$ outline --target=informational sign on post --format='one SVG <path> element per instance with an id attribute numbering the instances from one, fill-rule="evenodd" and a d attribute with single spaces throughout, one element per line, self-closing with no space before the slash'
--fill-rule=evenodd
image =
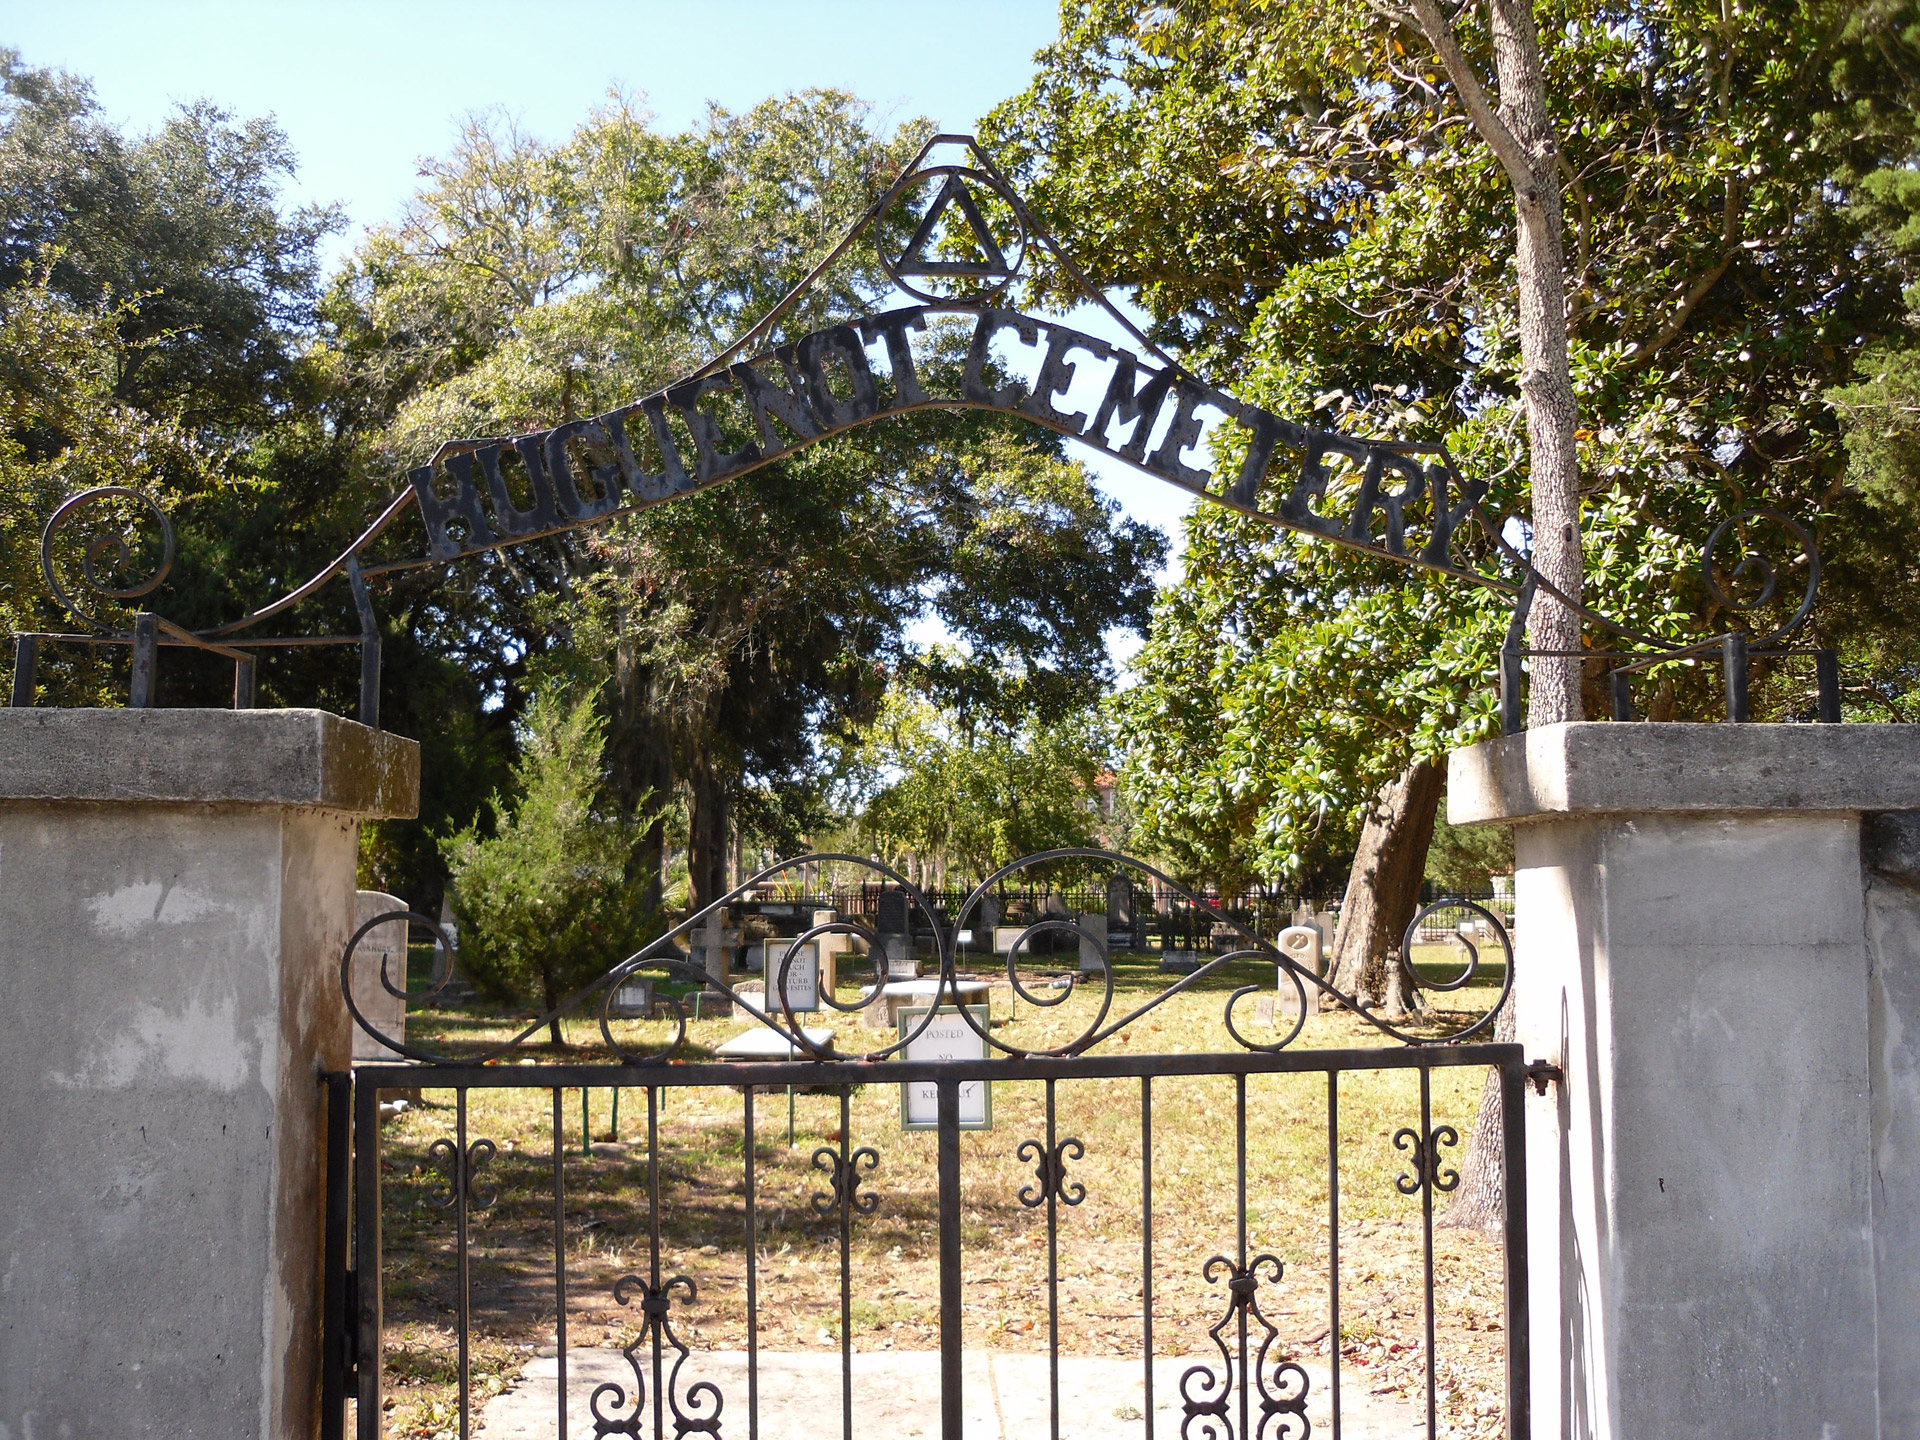
<path id="1" fill-rule="evenodd" d="M 783 995 L 791 1011 L 795 1013 L 819 1011 L 819 960 L 817 943 L 810 941 L 795 950 L 790 964 L 785 964 L 784 983 L 781 974 L 790 941 L 770 940 L 765 947 L 768 991 L 769 995 Z"/>
<path id="2" fill-rule="evenodd" d="M 920 1033 L 914 1034 L 929 1013 L 928 1007 L 903 1008 L 898 1016 L 900 1038 L 913 1037 L 900 1053 L 900 1058 L 910 1062 L 940 1062 L 988 1058 L 988 1047 L 983 1035 L 989 1024 L 989 1008 L 983 1004 L 963 1007 L 980 1028 L 976 1032 L 954 1006 L 942 1005 Z M 938 1085 L 932 1081 L 908 1081 L 901 1085 L 902 1130 L 934 1130 L 938 1123 Z M 964 1130 L 991 1130 L 991 1083 L 971 1080 L 958 1084 L 959 1127 Z"/>

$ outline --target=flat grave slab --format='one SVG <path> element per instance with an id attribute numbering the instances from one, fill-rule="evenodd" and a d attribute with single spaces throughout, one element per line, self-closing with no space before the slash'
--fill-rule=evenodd
<path id="1" fill-rule="evenodd" d="M 716 1054 L 726 1059 L 741 1060 L 780 1060 L 812 1058 L 781 1035 L 763 1025 L 757 1024 L 723 1042 L 716 1049 Z M 831 1050 L 836 1037 L 833 1029 L 826 1027 L 803 1027 L 800 1033 L 812 1044 Z"/>

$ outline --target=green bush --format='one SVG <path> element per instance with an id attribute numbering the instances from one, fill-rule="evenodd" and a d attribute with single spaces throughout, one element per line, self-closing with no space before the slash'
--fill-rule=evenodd
<path id="1" fill-rule="evenodd" d="M 647 817 L 611 814 L 602 806 L 604 726 L 591 697 L 576 701 L 558 691 L 537 696 L 526 713 L 520 758 L 514 766 L 510 806 L 496 793 L 490 801 L 494 834 L 485 837 L 475 825 L 440 841 L 452 875 L 452 905 L 461 925 L 461 962 L 471 981 L 497 1000 L 552 1009 L 566 996 L 632 954 L 659 933 L 659 914 L 645 904 L 643 878 L 633 873 Z M 555 1044 L 562 1043 L 557 1022 L 550 1031 Z"/>

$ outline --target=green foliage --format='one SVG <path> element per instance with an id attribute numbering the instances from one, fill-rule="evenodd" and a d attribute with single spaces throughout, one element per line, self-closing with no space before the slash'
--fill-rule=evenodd
<path id="1" fill-rule="evenodd" d="M 461 962 L 472 980 L 502 1001 L 548 1007 L 636 951 L 658 931 L 632 870 L 645 828 L 637 818 L 608 813 L 602 805 L 604 726 L 591 696 L 577 699 L 546 691 L 528 706 L 510 801 L 493 796 L 491 837 L 470 826 L 441 841 L 451 876 L 451 900 L 462 927 Z"/>
<path id="2" fill-rule="evenodd" d="M 236 122 L 206 102 L 182 107 L 152 134 L 130 137 L 100 115 L 87 82 L 0 51 L 0 527 L 0 619 L 11 629 L 70 631 L 75 624 L 45 597 L 34 543 L 43 520 L 63 496 L 92 485 L 128 485 L 170 508 L 179 542 L 172 578 L 141 603 L 193 628 L 233 620 L 333 559 L 391 492 L 396 479 L 363 424 L 369 409 L 347 370 L 315 334 L 319 241 L 339 224 L 331 209 L 287 209 L 279 193 L 294 164 L 285 137 L 267 121 Z M 481 708 L 501 664 L 497 638 L 419 580 L 388 587 L 383 724 L 423 743 L 422 818 L 368 826 L 364 879 L 436 909 L 442 876 L 431 834 L 471 822 L 485 796 L 504 780 L 514 711 Z M 258 676 L 260 704 L 313 704 L 352 714 L 358 682 L 352 650 L 299 648 L 264 653 Z M 124 703 L 125 654 L 58 644 L 41 652 L 40 704 Z M 172 648 L 159 665 L 160 704 L 223 706 L 232 694 L 230 664 Z M 308 632 L 355 633 L 357 624 L 341 586 L 298 612 Z M 152 558 L 153 534 L 128 510 L 95 517 L 142 536 L 126 573 Z M 96 613 L 124 626 L 130 609 L 108 603 Z"/>
<path id="3" fill-rule="evenodd" d="M 66 630 L 72 622 L 46 596 L 37 543 L 42 520 L 67 493 L 94 486 L 120 486 L 147 493 L 163 504 L 212 482 L 205 452 L 177 423 L 144 412 L 115 395 L 116 382 L 139 345 L 124 338 L 120 327 L 132 305 L 80 305 L 52 288 L 50 266 L 43 266 L 12 287 L 0 289 L 0 531 L 7 539 L 0 561 L 0 625 L 8 631 Z M 38 672 L 40 704 L 103 704 L 111 677 L 105 658 L 93 649 L 49 648 Z M 123 567 L 102 556 L 111 584 L 144 578 L 159 562 L 158 531 L 137 507 L 117 503 L 110 512 L 90 514 L 89 521 L 109 520 L 136 539 Z M 59 572 L 70 586 L 75 585 L 74 546 L 63 542 L 54 553 Z M 100 607 L 107 618 L 123 617 L 125 609 L 108 601 Z"/>
<path id="4" fill-rule="evenodd" d="M 1448 824 L 1443 805 L 1426 858 L 1425 877 L 1428 882 L 1449 895 L 1485 893 L 1492 877 L 1512 875 L 1515 866 L 1512 828 L 1507 826 L 1454 827 Z"/>
<path id="5" fill-rule="evenodd" d="M 870 781 L 856 828 L 865 843 L 889 863 L 931 865 L 976 878 L 1014 859 L 1048 849 L 1097 844 L 1096 778 L 1106 766 L 1108 750 L 1091 710 L 1045 722 L 1032 720 L 1017 727 L 978 723 L 907 692 L 894 692 L 874 725 L 864 735 L 852 768 Z"/>
<path id="6" fill-rule="evenodd" d="M 1118 518 L 1052 437 L 990 417 L 922 412 L 826 443 L 734 483 L 626 518 L 599 532 L 528 545 L 441 577 L 421 641 L 458 660 L 510 714 L 542 675 L 604 680 L 614 789 L 620 804 L 645 791 L 682 800 L 697 873 L 709 875 L 728 811 L 749 839 L 786 849 L 827 820 L 821 747 L 870 719 L 890 678 L 906 675 L 976 710 L 1072 709 L 1110 682 L 1102 633 L 1117 622 L 1143 626 L 1160 537 Z M 598 411 L 652 390 L 708 358 L 804 275 L 878 196 L 929 128 L 919 120 L 882 137 L 862 103 L 837 91 L 782 96 L 739 115 L 716 108 L 688 132 L 667 134 L 617 96 L 560 145 L 540 145 L 490 116 L 471 121 L 452 157 L 433 166 L 404 223 L 371 236 L 330 291 L 323 306 L 336 381 L 363 406 L 356 419 L 394 464 L 418 462 L 450 435 L 503 433 Z M 836 261 L 772 339 L 790 336 L 873 303 L 888 287 L 869 243 Z M 965 644 L 934 669 L 907 638 L 909 623 L 936 614 Z M 960 336 L 929 336 L 929 368 L 961 364 Z M 718 417 L 730 444 L 746 415 Z"/>
<path id="7" fill-rule="evenodd" d="M 1729 626 L 1698 580 L 1699 546 L 1722 518 L 1768 504 L 1812 522 L 1827 558 L 1827 600 L 1809 638 L 1841 647 L 1850 682 L 1905 691 L 1920 608 L 1920 573 L 1847 482 L 1838 420 L 1822 395 L 1867 345 L 1901 327 L 1896 270 L 1860 261 L 1868 220 L 1849 202 L 1861 179 L 1912 154 L 1920 74 L 1911 4 L 1786 3 L 1738 9 L 1686 0 L 1629 6 L 1586 0 L 1542 13 L 1544 59 L 1564 161 L 1573 378 L 1582 409 L 1583 532 L 1590 604 L 1642 630 L 1693 639 Z M 1026 179 L 1035 208 L 1100 283 L 1132 292 L 1158 334 L 1216 382 L 1281 413 L 1371 435 L 1446 441 L 1468 473 L 1489 479 L 1493 514 L 1528 514 L 1509 189 L 1432 59 L 1361 5 L 1333 10 L 1301 0 L 1079 0 L 1029 91 L 994 114 L 989 129 L 999 155 Z M 1183 580 L 1161 603 L 1121 719 L 1145 841 L 1194 871 L 1303 878 L 1339 865 L 1369 794 L 1408 761 L 1490 734 L 1495 651 L 1504 626 L 1497 600 L 1462 585 L 1400 574 L 1205 506 L 1190 520 Z M 1637 699 L 1659 719 L 1714 716 L 1715 676 L 1679 664 L 1656 674 Z M 1810 667 L 1798 662 L 1757 672 L 1756 719 L 1810 716 Z M 1481 11 L 1468 6 L 1459 19 L 1470 54 L 1485 58 Z M 1589 666 L 1588 713 L 1605 714 L 1599 666 Z"/>
<path id="8" fill-rule="evenodd" d="M 299 354 L 312 314 L 320 240 L 343 223 L 333 207 L 281 211 L 277 189 L 294 167 L 288 140 L 268 119 L 236 124 L 228 113 L 205 101 L 181 106 L 155 133 L 132 140 L 99 114 L 89 83 L 61 72 L 27 67 L 17 52 L 0 47 L 0 289 L 24 285 L 51 257 L 51 288 L 84 306 L 138 304 L 118 311 L 121 334 L 135 346 L 114 378 L 117 397 L 153 414 L 164 414 L 212 442 L 231 441 L 242 428 L 268 428 L 301 388 Z"/>

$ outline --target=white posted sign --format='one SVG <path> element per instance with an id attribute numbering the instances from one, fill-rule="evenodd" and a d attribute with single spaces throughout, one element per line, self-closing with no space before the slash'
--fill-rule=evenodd
<path id="1" fill-rule="evenodd" d="M 789 1007 L 795 1013 L 819 1011 L 819 959 L 817 942 L 811 941 L 795 949 L 791 963 L 786 968 L 784 986 L 779 990 L 781 968 L 791 941 L 775 939 L 766 942 L 764 967 L 769 996 L 783 993 Z"/>
<path id="2" fill-rule="evenodd" d="M 952 1005 L 942 1006 L 922 1031 L 899 1054 L 908 1062 L 937 1062 L 988 1058 L 987 1042 Z M 930 1130 L 938 1127 L 938 1087 L 934 1081 L 913 1081 L 901 1083 L 902 1130 Z M 962 1130 L 991 1130 L 991 1083 L 984 1081 L 965 1081 L 958 1084 L 959 1125 Z M 903 1039 L 913 1033 L 929 1013 L 928 1007 L 909 1007 L 898 1012 L 899 1033 Z M 983 1032 L 989 1025 L 989 1009 L 984 1004 L 964 1007 Z"/>

